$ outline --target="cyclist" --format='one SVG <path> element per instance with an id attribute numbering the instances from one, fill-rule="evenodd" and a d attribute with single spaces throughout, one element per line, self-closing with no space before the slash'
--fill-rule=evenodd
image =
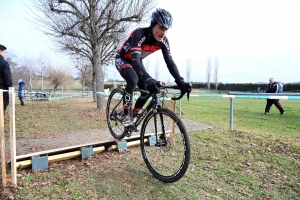
<path id="1" fill-rule="evenodd" d="M 125 41 L 115 57 L 115 65 L 121 76 L 126 80 L 127 84 L 124 91 L 122 123 L 126 128 L 134 125 L 129 112 L 133 94 L 133 91 L 137 85 L 140 89 L 147 90 L 151 93 L 160 91 L 156 84 L 156 80 L 151 77 L 147 72 L 141 60 L 157 50 L 161 50 L 166 64 L 170 73 L 174 78 L 182 93 L 186 93 L 187 91 L 186 84 L 184 80 L 180 75 L 177 67 L 173 60 L 170 50 L 168 39 L 166 38 L 167 31 L 172 25 L 173 20 L 171 14 L 166 10 L 157 8 L 152 14 L 152 18 L 150 26 L 145 28 L 136 28 Z M 136 102 L 133 111 L 133 116 L 134 118 L 147 101 L 139 98 Z"/>

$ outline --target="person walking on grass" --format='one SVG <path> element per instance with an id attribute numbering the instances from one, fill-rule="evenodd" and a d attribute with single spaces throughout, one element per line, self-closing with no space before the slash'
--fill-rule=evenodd
<path id="1" fill-rule="evenodd" d="M 285 113 L 285 112 L 279 101 L 279 99 L 267 99 L 267 103 L 265 108 L 265 112 L 262 114 L 267 115 L 268 115 L 271 107 L 273 104 L 277 107 L 280 112 L 281 115 L 284 115 Z M 278 82 L 276 82 L 275 83 L 274 78 L 270 78 L 269 81 L 268 87 L 266 93 L 279 93 L 279 86 Z"/>
<path id="2" fill-rule="evenodd" d="M 18 91 L 18 95 L 20 102 L 21 106 L 22 106 L 26 105 L 24 103 L 23 97 L 24 99 L 25 93 L 25 87 L 24 89 L 25 85 L 25 82 L 21 79 L 18 80 L 19 87 Z"/>

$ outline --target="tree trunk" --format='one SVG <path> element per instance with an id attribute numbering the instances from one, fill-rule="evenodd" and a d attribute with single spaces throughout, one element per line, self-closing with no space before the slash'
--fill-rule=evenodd
<path id="1" fill-rule="evenodd" d="M 100 92 L 104 92 L 104 77 L 102 68 L 101 57 L 100 47 L 97 46 L 96 49 L 98 49 L 94 51 L 94 55 L 93 57 L 94 63 L 93 61 L 95 72 L 95 77 L 96 85 L 95 83 L 96 89 L 96 97 L 97 109 L 105 109 L 105 95 L 98 93 Z"/>
<path id="2" fill-rule="evenodd" d="M 96 75 L 95 70 L 95 66 L 93 63 L 93 79 L 92 84 L 93 98 L 94 102 L 96 102 L 96 77 L 95 73 Z"/>
<path id="3" fill-rule="evenodd" d="M 32 87 L 33 89 L 32 84 L 32 79 L 33 78 L 29 77 L 29 83 L 31 93 L 32 91 Z"/>
<path id="4" fill-rule="evenodd" d="M 83 77 L 82 84 L 82 98 L 84 98 L 84 86 L 85 88 L 84 84 L 85 86 L 85 81 Z"/>

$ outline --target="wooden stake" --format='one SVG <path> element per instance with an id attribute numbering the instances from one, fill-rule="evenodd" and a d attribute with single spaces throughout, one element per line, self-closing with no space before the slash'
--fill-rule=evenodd
<path id="1" fill-rule="evenodd" d="M 10 145 L 11 163 L 11 175 L 12 183 L 16 185 L 17 185 L 17 177 L 16 158 L 16 142 L 15 123 L 15 96 L 14 87 L 9 87 L 9 99 L 10 117 Z"/>
<path id="2" fill-rule="evenodd" d="M 6 161 L 5 144 L 5 139 L 4 122 L 4 109 L 3 104 L 4 106 L 3 97 L 3 91 L 4 90 L 0 89 L 0 121 L 1 143 L 1 152 L 2 170 L 2 178 L 3 186 L 6 186 L 7 182 L 6 177 L 7 179 L 6 172 Z"/>

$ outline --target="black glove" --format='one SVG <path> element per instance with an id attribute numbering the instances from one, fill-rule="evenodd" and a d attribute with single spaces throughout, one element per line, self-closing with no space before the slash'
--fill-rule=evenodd
<path id="1" fill-rule="evenodd" d="M 148 79 L 146 82 L 147 88 L 150 93 L 159 92 L 159 88 L 158 87 L 155 79 Z"/>
<path id="2" fill-rule="evenodd" d="M 182 79 L 184 78 L 180 79 L 179 79 L 175 81 L 181 92 L 181 94 L 185 94 L 187 92 L 187 88 L 186 85 L 187 85 L 185 81 Z"/>

